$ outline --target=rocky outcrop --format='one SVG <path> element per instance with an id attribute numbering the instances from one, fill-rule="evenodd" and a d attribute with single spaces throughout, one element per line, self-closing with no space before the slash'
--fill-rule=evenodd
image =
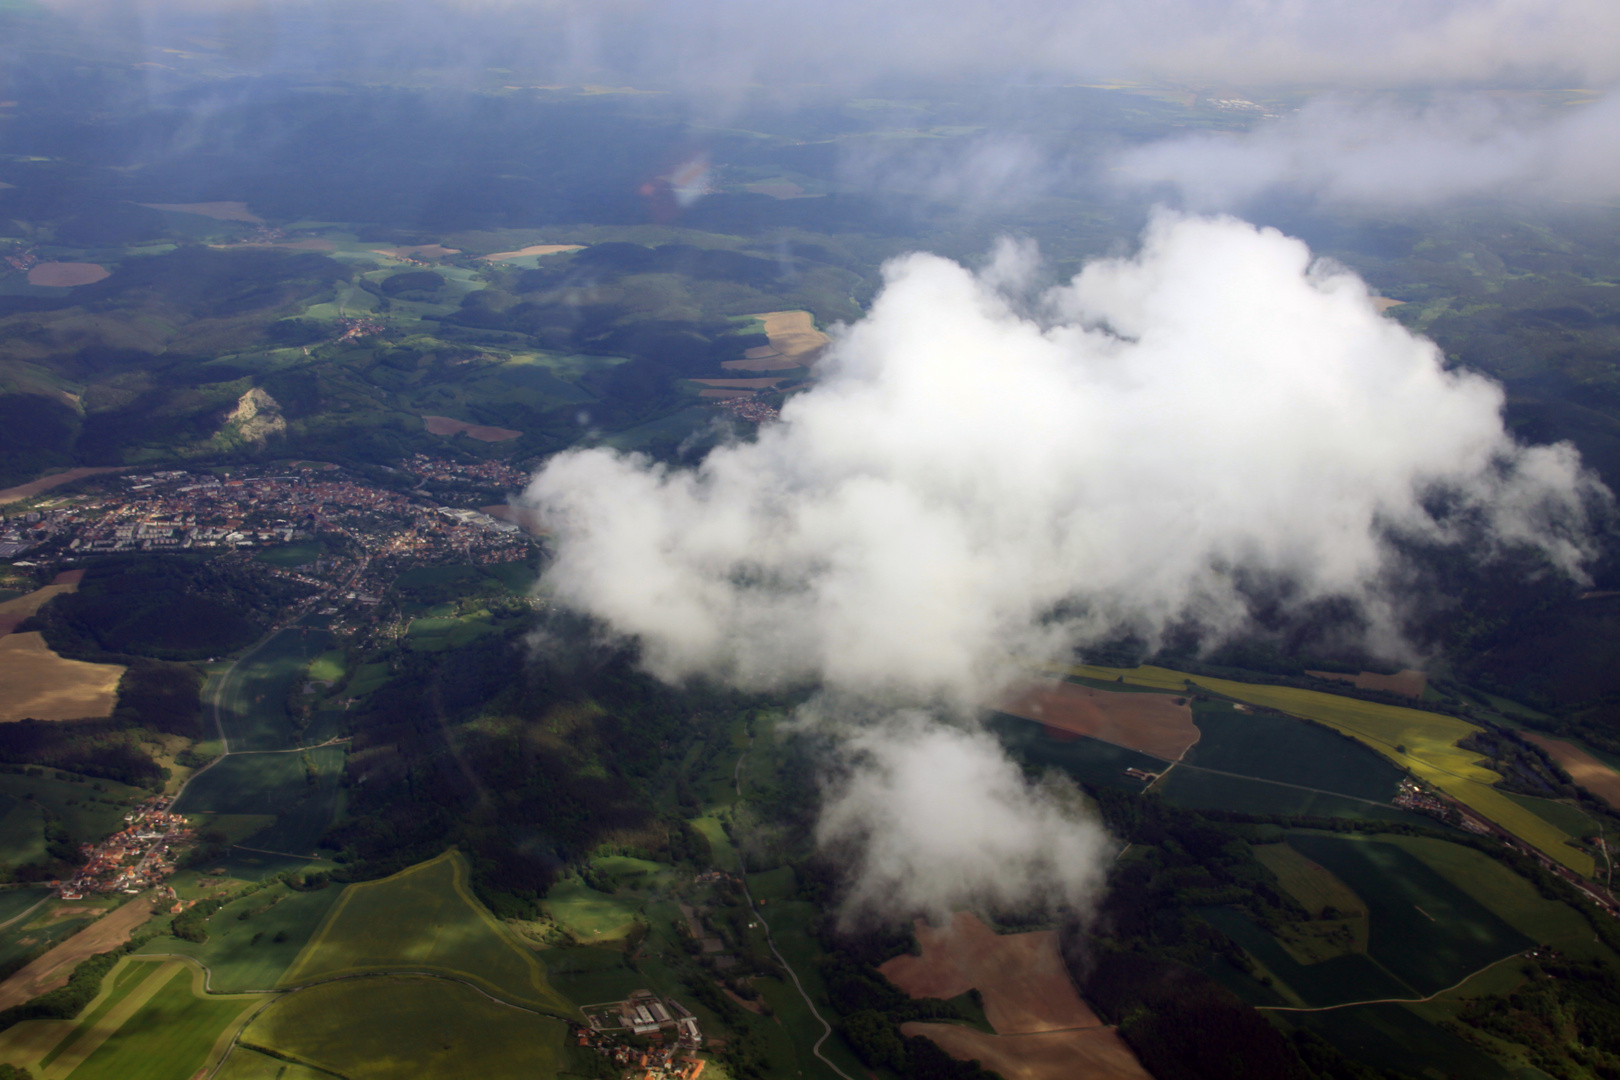
<path id="1" fill-rule="evenodd" d="M 248 444 L 261 448 L 270 436 L 284 434 L 287 426 L 278 402 L 265 390 L 255 387 L 245 392 L 228 415 L 219 434 L 223 441 L 233 444 Z"/>

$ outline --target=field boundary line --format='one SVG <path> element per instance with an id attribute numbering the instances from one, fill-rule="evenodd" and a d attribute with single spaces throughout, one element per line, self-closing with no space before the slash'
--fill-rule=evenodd
<path id="1" fill-rule="evenodd" d="M 815 1020 L 823 1026 L 824 1032 L 810 1048 L 813 1055 L 844 1080 L 854 1080 L 850 1076 L 824 1055 L 820 1048 L 833 1033 L 833 1027 L 820 1013 L 804 988 L 796 972 L 777 947 L 769 923 L 759 911 L 753 900 L 747 881 L 746 859 L 741 846 L 736 846 L 741 884 L 751 912 L 764 929 L 768 946 L 791 978 L 795 987 Z M 740 785 L 740 773 L 743 761 L 752 748 L 755 739 L 750 736 L 748 745 L 739 757 L 734 769 L 734 782 L 739 800 L 743 798 Z"/>
<path id="2" fill-rule="evenodd" d="M 294 858 L 306 861 L 329 861 L 318 855 L 298 855 L 293 853 L 261 849 L 241 844 L 231 844 L 232 849 Z"/>
<path id="3" fill-rule="evenodd" d="M 17 915 L 0 923 L 0 931 L 21 920 L 31 914 L 55 895 L 54 891 L 50 891 L 36 903 Z"/>
<path id="4" fill-rule="evenodd" d="M 1375 806 L 1400 810 L 1392 803 L 1378 801 L 1313 787 L 1301 785 L 1201 766 L 1182 761 L 1172 763 L 1183 768 L 1234 778 L 1248 780 L 1317 794 L 1346 799 Z"/>
<path id="5" fill-rule="evenodd" d="M 49 1067 L 40 1069 L 43 1080 L 62 1080 L 81 1065 L 131 1018 L 182 972 L 183 966 L 167 960 L 158 965 L 158 969 L 147 974 L 126 996 L 92 1024 L 75 1029 L 76 1036 L 64 1045 Z"/>
<path id="6" fill-rule="evenodd" d="M 1458 989 L 1478 976 L 1496 967 L 1522 956 L 1522 952 L 1516 951 L 1467 975 L 1455 983 L 1424 997 L 1416 998 L 1384 998 L 1314 1007 L 1256 1005 L 1256 1009 L 1262 1011 L 1295 1012 L 1320 1012 L 1378 1004 L 1411 1004 L 1426 1003 Z"/>

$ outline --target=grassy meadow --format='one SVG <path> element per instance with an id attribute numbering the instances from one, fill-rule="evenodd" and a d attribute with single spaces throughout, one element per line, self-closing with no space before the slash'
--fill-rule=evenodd
<path id="1" fill-rule="evenodd" d="M 150 792 L 110 780 L 63 773 L 61 780 L 55 770 L 45 769 L 36 774 L 0 772 L 0 861 L 14 866 L 43 859 L 46 845 L 44 834 L 45 812 L 58 819 L 69 834 L 81 841 L 98 839 L 123 827 L 123 816 L 130 803 L 149 796 Z"/>
<path id="2" fill-rule="evenodd" d="M 449 852 L 384 879 L 348 886 L 296 961 L 281 978 L 281 986 L 297 986 L 349 975 L 395 971 L 431 972 L 470 981 L 496 997 L 561 1015 L 574 1015 L 571 1005 L 547 983 L 544 966 L 475 899 L 467 885 L 468 866 L 458 853 Z"/>
<path id="3" fill-rule="evenodd" d="M 208 920 L 206 942 L 194 943 L 164 934 L 153 938 L 138 953 L 188 956 L 207 966 L 212 973 L 211 988 L 223 992 L 259 992 L 272 990 L 295 960 L 343 891 L 340 886 L 307 892 L 294 891 L 282 882 L 230 902 Z"/>
<path id="4" fill-rule="evenodd" d="M 1306 857 L 1330 871 L 1365 902 L 1371 918 L 1367 955 L 1424 996 L 1449 986 L 1489 964 L 1535 945 L 1534 941 L 1458 885 L 1401 846 L 1383 840 L 1297 830 L 1289 834 L 1288 843 Z"/>
<path id="5" fill-rule="evenodd" d="M 557 1019 L 492 1001 L 468 986 L 440 979 L 397 977 L 343 981 L 311 987 L 286 996 L 255 1017 L 242 1034 L 240 1043 L 250 1051 L 259 1046 L 293 1063 L 352 1080 L 391 1080 L 432 1076 L 477 1077 L 557 1076 L 565 1057 L 566 1024 Z M 229 1061 L 222 1077 L 281 1076 L 249 1057 L 238 1070 Z"/>
<path id="6" fill-rule="evenodd" d="M 284 750 L 298 745 L 298 733 L 284 708 L 289 692 L 306 677 L 309 663 L 332 648 L 332 635 L 320 630 L 290 629 L 280 632 L 238 662 L 219 691 L 219 718 L 232 753 L 251 750 Z"/>

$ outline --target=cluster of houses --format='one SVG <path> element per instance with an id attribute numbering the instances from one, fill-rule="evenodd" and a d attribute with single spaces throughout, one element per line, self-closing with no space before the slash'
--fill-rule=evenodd
<path id="1" fill-rule="evenodd" d="M 135 893 L 160 883 L 174 871 L 176 851 L 195 840 L 195 831 L 188 827 L 185 817 L 169 812 L 170 800 L 155 796 L 125 815 L 126 827 L 98 843 L 81 845 L 79 850 L 87 861 L 70 881 L 54 883 L 63 899 L 76 900 L 88 894 L 118 891 Z"/>
<path id="2" fill-rule="evenodd" d="M 1399 783 L 1397 795 L 1392 800 L 1393 804 L 1404 809 L 1423 813 L 1443 819 L 1447 817 L 1449 808 L 1444 801 L 1432 793 L 1424 790 L 1419 784 L 1408 778 L 1403 778 Z"/>
<path id="3" fill-rule="evenodd" d="M 433 458 L 418 452 L 402 463 L 404 469 L 427 480 L 449 483 L 463 483 L 516 490 L 525 487 L 530 477 L 528 472 L 501 461 L 492 460 L 464 462 Z"/>

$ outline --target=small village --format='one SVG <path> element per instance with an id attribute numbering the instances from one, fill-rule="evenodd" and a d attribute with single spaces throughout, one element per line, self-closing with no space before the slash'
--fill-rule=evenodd
<path id="1" fill-rule="evenodd" d="M 694 1080 L 701 1075 L 708 1062 L 694 1055 L 704 1042 L 696 1019 L 691 1011 L 672 998 L 661 997 L 650 990 L 637 989 L 626 1000 L 590 1006 L 583 1008 L 589 1026 L 576 1029 L 578 1046 L 594 1049 L 625 1070 L 625 1076 L 634 1080 Z M 645 1040 L 651 1046 L 636 1046 L 624 1041 L 623 1033 Z"/>
<path id="2" fill-rule="evenodd" d="M 177 857 L 184 848 L 195 841 L 196 835 L 183 816 L 169 812 L 171 799 L 155 797 L 147 800 L 125 815 L 126 828 L 97 843 L 81 844 L 79 850 L 87 861 L 69 882 L 52 882 L 64 900 L 78 900 L 88 895 L 121 892 L 133 894 L 159 884 L 175 870 Z"/>

